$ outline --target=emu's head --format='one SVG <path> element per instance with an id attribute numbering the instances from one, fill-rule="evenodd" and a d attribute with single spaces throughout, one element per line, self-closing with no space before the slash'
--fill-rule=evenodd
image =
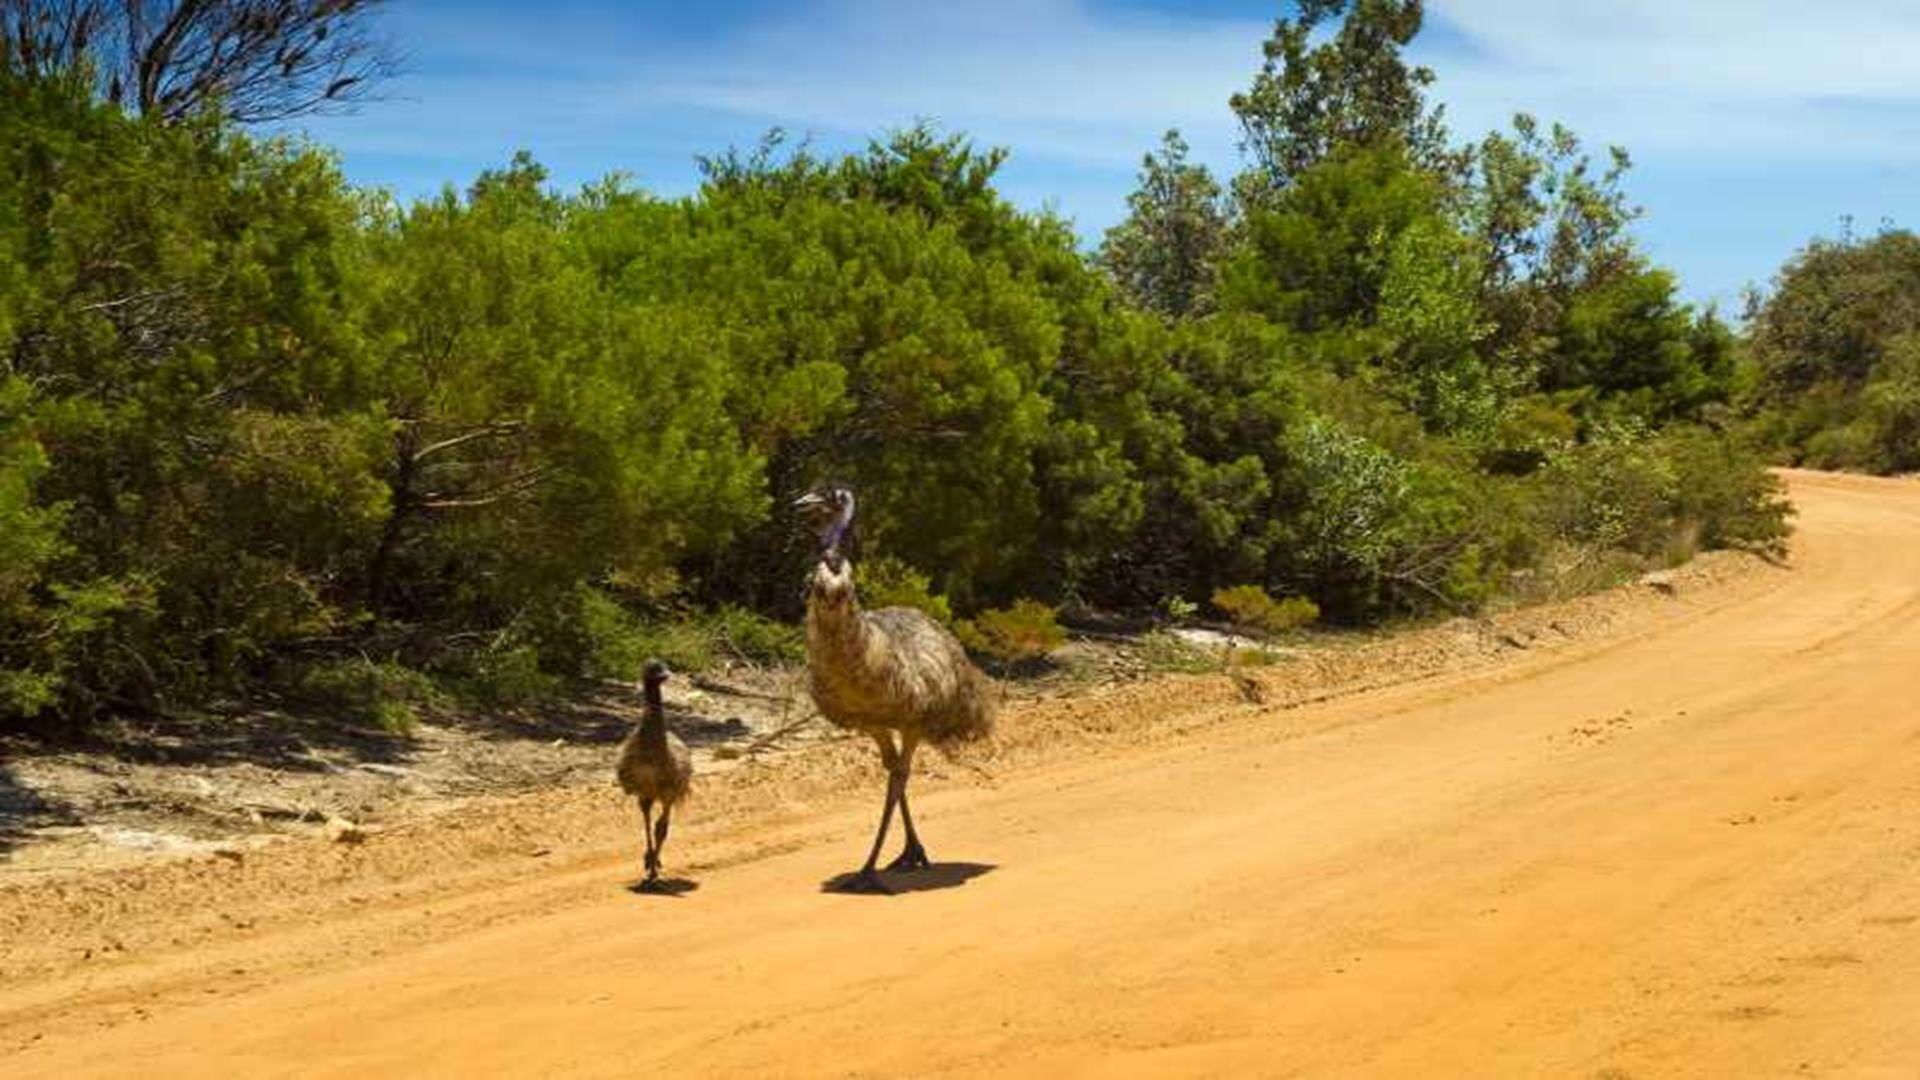
<path id="1" fill-rule="evenodd" d="M 853 527 L 855 510 L 855 498 L 851 488 L 843 485 L 829 485 L 807 491 L 792 504 L 815 532 L 818 540 L 817 555 L 836 574 L 840 573 L 854 541 Z"/>
<path id="2" fill-rule="evenodd" d="M 643 668 L 643 684 L 649 688 L 657 688 L 670 678 L 671 672 L 663 661 L 657 658 L 648 659 Z"/>

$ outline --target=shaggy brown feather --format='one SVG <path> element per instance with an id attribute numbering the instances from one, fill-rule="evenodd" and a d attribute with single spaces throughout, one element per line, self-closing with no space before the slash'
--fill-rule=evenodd
<path id="1" fill-rule="evenodd" d="M 843 563 L 838 573 L 823 560 L 810 581 L 806 623 L 811 693 L 824 716 L 842 728 L 864 732 L 911 731 L 945 749 L 991 735 L 998 696 L 992 682 L 970 662 L 956 638 L 928 616 L 912 608 L 892 607 L 862 612 L 853 587 L 851 563 Z"/>
<path id="2" fill-rule="evenodd" d="M 671 807 L 683 801 L 690 790 L 693 768 L 689 749 L 680 738 L 661 728 L 656 737 L 649 733 L 644 722 L 629 733 L 622 743 L 616 772 L 619 784 L 628 795 L 643 800 L 650 800 Z"/>

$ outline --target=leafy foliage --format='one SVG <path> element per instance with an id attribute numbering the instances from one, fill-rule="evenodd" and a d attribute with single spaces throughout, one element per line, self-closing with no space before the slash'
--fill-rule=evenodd
<path id="1" fill-rule="evenodd" d="M 870 609 L 899 606 L 919 610 L 944 626 L 950 626 L 954 619 L 950 602 L 946 597 L 933 591 L 930 578 L 897 558 L 882 557 L 865 561 L 860 568 L 860 591 L 863 604 Z"/>
<path id="2" fill-rule="evenodd" d="M 1787 459 L 1816 467 L 1858 469 L 1885 474 L 1920 469 L 1920 238 L 1905 230 L 1889 229 L 1870 239 L 1815 240 L 1784 266 L 1769 296 L 1757 298 L 1750 316 L 1750 347 L 1757 378 L 1752 402 L 1761 432 Z"/>
<path id="3" fill-rule="evenodd" d="M 1193 163 L 1174 134 L 1148 159 L 1128 218 L 1089 259 L 1066 221 L 1016 209 L 994 187 L 1004 154 L 919 125 L 832 159 L 778 137 L 707 159 L 699 193 L 660 199 L 617 176 L 562 194 L 528 155 L 411 206 L 347 186 L 329 155 L 304 143 L 250 138 L 213 110 L 144 118 L 102 103 L 86 73 L 0 70 L 0 717 L 166 708 L 277 683 L 362 721 L 404 725 L 434 701 L 405 671 L 489 707 L 523 706 L 588 679 L 630 680 L 648 655 L 694 671 L 727 658 L 780 663 L 801 655 L 798 527 L 784 508 L 796 490 L 832 478 L 860 492 L 865 601 L 918 607 L 1002 659 L 1042 656 L 1062 641 L 1055 605 L 1177 611 L 1213 595 L 1249 624 L 1287 625 L 1317 610 L 1348 623 L 1484 605 L 1569 546 L 1655 562 L 1688 543 L 1777 545 L 1785 520 L 1753 454 L 1709 425 L 1742 377 L 1732 334 L 1632 247 L 1622 154 L 1597 175 L 1570 133 L 1518 120 L 1514 133 L 1455 148 L 1423 96 L 1432 77 L 1400 56 L 1422 21 L 1415 0 L 1314 0 L 1278 26 L 1255 86 L 1235 101 L 1255 163 L 1226 186 Z M 1867 390 L 1836 411 L 1848 449 L 1897 466 L 1913 457 L 1920 350 L 1894 335 L 1839 368 Z M 1760 387 L 1798 371 L 1799 341 L 1834 308 L 1880 331 L 1837 290 L 1807 290 L 1754 347 Z"/>
<path id="4" fill-rule="evenodd" d="M 1230 100 L 1244 133 L 1244 145 L 1259 166 L 1243 190 L 1284 189 L 1299 176 L 1342 148 L 1396 143 L 1410 150 L 1424 165 L 1440 165 L 1448 156 L 1441 109 L 1428 107 L 1424 94 L 1435 78 L 1431 69 L 1407 65 L 1400 51 L 1418 35 L 1424 20 L 1424 0 L 1303 0 L 1292 19 L 1280 18 L 1263 48 L 1265 62 L 1250 88 Z M 1319 28 L 1334 16 L 1344 16 L 1329 40 L 1314 44 Z"/>
<path id="5" fill-rule="evenodd" d="M 1214 272 L 1229 239 L 1230 223 L 1221 188 L 1204 166 L 1187 163 L 1188 146 L 1177 131 L 1167 131 L 1159 151 L 1144 158 L 1139 188 L 1128 197 L 1129 218 L 1107 232 L 1099 258 L 1127 298 L 1138 307 L 1176 318 L 1203 314 L 1213 306 Z"/>
<path id="6" fill-rule="evenodd" d="M 1284 634 L 1314 622 L 1319 616 L 1318 606 L 1306 597 L 1290 597 L 1277 601 L 1262 587 L 1251 583 L 1215 590 L 1211 599 L 1213 606 L 1227 615 L 1237 625 L 1265 635 Z"/>
<path id="7" fill-rule="evenodd" d="M 1066 631 L 1058 625 L 1056 609 L 1031 598 L 1022 598 L 1007 608 L 985 610 L 970 620 L 965 620 L 956 625 L 956 634 L 967 648 L 1008 663 L 1041 659 L 1065 643 Z"/>
<path id="8" fill-rule="evenodd" d="M 444 702 L 444 696 L 435 684 L 417 671 L 389 662 L 377 662 L 360 656 L 343 661 L 315 666 L 305 671 L 296 689 L 317 707 L 329 710 L 351 723 L 376 727 L 395 734 L 407 734 L 426 711 Z"/>

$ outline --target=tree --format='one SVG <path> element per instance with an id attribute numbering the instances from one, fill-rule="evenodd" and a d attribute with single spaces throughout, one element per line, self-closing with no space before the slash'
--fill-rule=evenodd
<path id="1" fill-rule="evenodd" d="M 1272 36 L 1263 44 L 1264 64 L 1247 91 L 1233 95 L 1230 104 L 1241 124 L 1244 148 L 1258 166 L 1244 181 L 1243 198 L 1282 189 L 1342 146 L 1368 146 L 1390 141 L 1402 144 L 1420 167 L 1447 174 L 1458 172 L 1459 158 L 1449 150 L 1442 108 L 1428 106 L 1425 89 L 1435 80 L 1431 69 L 1406 64 L 1401 51 L 1418 35 L 1423 23 L 1423 0 L 1302 0 L 1293 19 L 1277 19 Z M 1311 44 L 1318 27 L 1335 16 L 1344 16 L 1338 30 L 1323 44 Z"/>
<path id="2" fill-rule="evenodd" d="M 239 123 L 268 122 L 351 106 L 396 69 L 392 53 L 370 32 L 370 19 L 385 0 L 0 0 L 0 66 L 21 76 L 42 80 L 77 71 L 90 80 L 99 99 L 172 124 L 211 110 Z"/>
<path id="3" fill-rule="evenodd" d="M 1628 203 L 1621 184 L 1632 163 L 1623 148 L 1610 147 L 1607 166 L 1598 172 L 1574 132 L 1557 123 L 1545 129 L 1531 115 L 1520 113 L 1513 118 L 1513 135 L 1490 132 L 1475 149 L 1473 182 L 1464 189 L 1466 226 L 1478 237 L 1485 254 L 1481 293 L 1495 328 L 1488 347 L 1510 367 L 1525 370 L 1546 362 L 1570 305 L 1583 291 L 1607 287 L 1638 270 L 1641 263 L 1627 229 L 1639 217 L 1640 209 Z"/>
<path id="4" fill-rule="evenodd" d="M 1214 276 L 1229 239 L 1229 223 L 1220 187 L 1204 166 L 1187 163 L 1188 146 L 1175 129 L 1165 133 L 1160 150 L 1144 156 L 1138 189 L 1128 196 L 1129 218 L 1107 232 L 1098 259 L 1128 299 L 1140 307 L 1175 319 L 1201 314 L 1213 307 Z"/>
<path id="5" fill-rule="evenodd" d="M 1298 331 L 1310 333 L 1371 325 L 1375 321 L 1389 264 L 1380 254 L 1414 223 L 1437 221 L 1445 210 L 1446 189 L 1434 177 L 1415 168 L 1398 145 L 1344 146 L 1299 174 L 1289 187 L 1247 211 L 1242 241 L 1222 272 L 1221 299 L 1224 309 L 1256 312 Z"/>
<path id="6" fill-rule="evenodd" d="M 1920 467 L 1915 433 L 1920 430 L 1920 323 L 1920 237 L 1907 230 L 1887 228 L 1872 238 L 1816 239 L 1792 257 L 1776 277 L 1770 293 L 1752 298 L 1748 314 L 1750 356 L 1758 377 L 1753 401 L 1762 426 L 1786 458 L 1818 467 L 1863 469 L 1881 472 Z"/>
<path id="7" fill-rule="evenodd" d="M 146 123 L 97 103 L 71 79 L 38 81 L 0 71 L 0 322 L 0 467 L 13 526 L 29 548 L 0 608 L 0 677 L 75 716 L 100 707 L 149 706 L 232 680 L 276 643 L 327 631 L 335 619 L 356 540 L 384 496 L 367 467 L 367 425 L 336 414 L 342 362 L 357 346 L 341 251 L 361 207 L 324 155 L 223 132 L 208 118 L 183 127 Z"/>
<path id="8" fill-rule="evenodd" d="M 1543 390 L 1592 393 L 1656 421 L 1695 417 L 1703 405 L 1729 398 L 1733 377 L 1731 335 L 1712 312 L 1698 313 L 1677 299 L 1677 283 L 1670 272 L 1642 267 L 1573 294 L 1557 332 L 1557 344 L 1539 374 Z"/>
<path id="9" fill-rule="evenodd" d="M 1754 354 L 1763 371 L 1765 394 L 1779 400 L 1829 380 L 1857 386 L 1872 376 L 1894 338 L 1920 330 L 1920 234 L 1893 228 L 1870 239 L 1814 240 L 1788 261 L 1776 277 L 1771 292 L 1756 304 L 1750 318 Z"/>

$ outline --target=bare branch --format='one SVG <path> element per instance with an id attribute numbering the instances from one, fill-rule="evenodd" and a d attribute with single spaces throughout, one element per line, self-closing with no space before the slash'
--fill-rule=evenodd
<path id="1" fill-rule="evenodd" d="M 435 493 L 423 497 L 417 505 L 424 510 L 441 510 L 485 507 L 527 492 L 537 486 L 549 471 L 544 468 L 535 468 L 526 471 L 486 491 L 471 495 L 444 493 Z"/>
<path id="2" fill-rule="evenodd" d="M 257 123 L 349 109 L 397 69 L 393 52 L 368 30 L 372 16 L 386 0 L 0 0 L 0 67 L 30 78 L 48 78 L 72 71 L 85 71 L 94 81 L 99 98 L 171 122 L 214 111 L 239 123 Z"/>
<path id="3" fill-rule="evenodd" d="M 448 438 L 421 448 L 413 453 L 413 459 L 417 462 L 435 454 L 444 452 L 473 442 L 491 438 L 503 437 L 523 430 L 524 424 L 517 421 L 496 423 L 480 429 Z"/>

